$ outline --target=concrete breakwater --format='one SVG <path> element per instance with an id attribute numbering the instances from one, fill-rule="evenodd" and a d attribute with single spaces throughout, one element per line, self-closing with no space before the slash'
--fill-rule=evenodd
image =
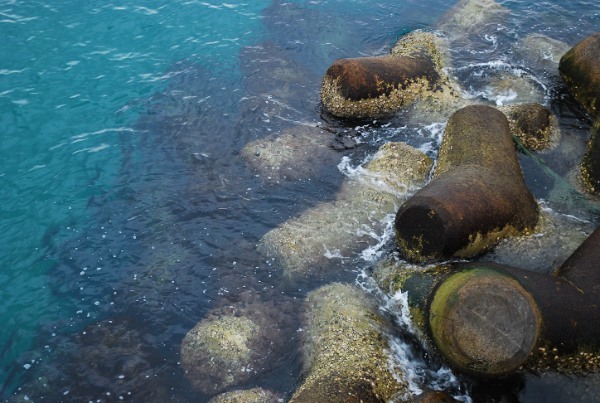
<path id="1" fill-rule="evenodd" d="M 396 233 L 405 258 L 418 255 L 415 261 L 437 261 L 456 258 L 478 258 L 504 237 L 528 236 L 534 233 L 539 216 L 538 203 L 526 187 L 511 136 L 519 136 L 527 148 L 538 149 L 540 132 L 546 135 L 542 149 L 556 144 L 556 121 L 540 104 L 522 113 L 515 112 L 516 106 L 500 111 L 491 106 L 471 105 L 472 101 L 462 98 L 454 83 L 443 73 L 440 54 L 427 49 L 401 57 L 393 52 L 379 59 L 375 57 L 335 63 L 325 75 L 322 93 L 324 107 L 334 115 L 344 119 L 371 119 L 384 117 L 406 108 L 435 105 L 460 114 L 447 127 L 445 140 L 430 181 L 429 175 L 433 162 L 417 150 L 403 143 L 386 143 L 362 168 L 361 176 L 345 183 L 333 201 L 317 206 L 286 222 L 265 235 L 259 244 L 259 251 L 280 267 L 285 282 L 293 282 L 299 278 L 316 277 L 327 284 L 336 265 L 331 257 L 350 257 L 365 246 L 364 226 L 377 224 L 418 197 L 440 204 L 447 201 L 452 191 L 466 184 L 454 209 L 448 209 L 454 221 L 439 228 L 456 230 L 473 216 L 476 229 L 459 236 L 454 233 L 441 236 L 422 231 L 411 238 L 411 246 L 403 239 L 403 231 L 418 231 L 425 218 L 431 218 L 433 208 L 423 208 L 422 220 L 409 213 L 411 223 L 397 219 Z M 325 285 L 309 293 L 300 315 L 303 319 L 304 377 L 297 390 L 291 394 L 292 401 L 311 401 L 318 397 L 329 396 L 334 400 L 349 396 L 362 400 L 419 399 L 406 390 L 405 374 L 390 371 L 383 354 L 393 331 L 390 319 L 378 313 L 373 304 L 372 296 L 350 286 L 335 283 Z M 488 286 L 476 296 L 483 298 L 489 295 L 487 289 L 506 291 L 500 296 L 506 300 L 513 296 L 531 311 L 523 317 L 522 343 L 528 351 L 542 351 L 537 339 L 526 332 L 538 328 L 544 319 L 537 315 L 536 301 L 529 288 L 514 284 L 513 278 L 523 272 L 506 270 L 484 283 Z M 305 134 L 317 136 L 316 130 L 295 131 L 293 142 L 284 141 L 289 132 L 283 133 L 281 143 L 269 138 L 272 148 L 254 142 L 244 157 L 260 171 L 263 157 L 267 164 L 266 173 L 273 167 L 284 167 L 292 175 L 311 175 L 310 170 L 290 169 L 306 157 L 306 152 L 274 153 L 285 157 L 275 162 L 267 156 L 274 150 L 290 149 Z M 528 356 L 519 355 L 499 370 L 486 371 L 463 364 L 443 348 L 452 344 L 442 337 L 441 346 L 432 347 L 454 367 L 467 372 L 496 376 L 525 369 L 520 365 Z M 242 344 L 247 355 L 247 341 L 259 334 L 255 325 L 237 319 L 236 335 L 231 352 Z M 451 252 L 423 253 L 425 246 L 440 247 L 443 236 L 461 244 Z M 519 196 L 511 202 L 502 200 L 496 205 L 484 196 L 497 192 L 502 197 L 511 192 L 513 186 Z M 506 210 L 506 219 L 495 221 L 482 231 L 478 226 L 501 208 Z M 396 75 L 395 63 L 405 64 L 415 53 L 420 55 L 418 61 Z M 330 150 L 310 140 L 311 155 L 329 155 Z M 248 384 L 248 378 L 241 377 L 228 383 L 223 389 Z M 465 285 L 471 276 L 457 278 L 451 293 Z M 442 28 L 458 24 L 463 18 L 446 18 Z M 476 206 L 488 208 L 478 216 L 470 203 L 481 196 Z M 438 176 L 452 178 L 447 187 L 436 185 Z M 466 127 L 455 128 L 463 113 L 468 115 Z M 590 362 L 597 359 L 597 350 L 583 352 Z M 391 275 L 402 279 L 404 269 L 399 264 Z M 374 371 L 370 359 L 379 359 L 381 373 Z M 418 33 L 399 41 L 401 47 L 416 37 Z M 495 351 L 509 351 L 499 340 Z M 461 11 L 477 2 L 460 2 Z M 511 185 L 506 188 L 495 181 L 500 177 Z M 346 81 L 358 77 L 365 87 Z M 502 288 L 506 272 L 510 278 L 509 286 Z M 545 368 L 567 370 L 567 366 L 553 368 L 550 360 Z M 505 16 L 505 10 L 499 9 L 492 16 Z M 459 318 L 469 325 L 469 319 L 458 312 Z M 483 157 L 486 147 L 492 148 L 487 159 Z M 343 349 L 350 349 L 357 354 L 344 354 Z M 441 186 L 441 190 L 427 191 L 434 186 Z M 489 125 L 498 126 L 499 130 L 489 130 Z M 471 125 L 471 120 L 478 120 L 480 125 Z M 211 360 L 204 357 L 199 364 Z M 424 74 L 416 73 L 422 66 Z"/>

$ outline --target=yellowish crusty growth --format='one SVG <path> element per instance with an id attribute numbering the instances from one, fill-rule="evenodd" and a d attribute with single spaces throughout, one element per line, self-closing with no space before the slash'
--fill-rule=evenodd
<path id="1" fill-rule="evenodd" d="M 415 31 L 401 38 L 393 48 L 390 55 L 380 57 L 389 59 L 406 57 L 426 61 L 423 64 L 432 63 L 437 76 L 436 82 L 431 82 L 424 73 L 390 88 L 388 84 L 382 82 L 380 85 L 390 89 L 381 95 L 355 100 L 344 97 L 339 77 L 324 76 L 321 89 L 321 99 L 324 106 L 333 115 L 344 118 L 361 119 L 379 118 L 389 116 L 418 100 L 427 99 L 448 98 L 454 99 L 458 97 L 446 75 L 442 70 L 446 61 L 445 52 L 439 49 L 443 46 L 443 40 L 431 33 L 420 31 Z"/>
<path id="2" fill-rule="evenodd" d="M 407 393 L 406 384 L 403 380 L 401 373 L 393 372 L 388 364 L 389 357 L 386 333 L 389 325 L 379 314 L 375 304 L 364 291 L 347 284 L 334 283 L 318 289 L 310 293 L 307 297 L 305 354 L 304 359 L 306 375 L 303 382 L 292 397 L 291 402 L 342 401 L 387 401 L 396 396 L 402 396 Z"/>
<path id="3" fill-rule="evenodd" d="M 391 56 L 399 56 L 414 57 L 418 55 L 426 54 L 434 63 L 436 70 L 440 71 L 448 65 L 448 57 L 446 56 L 447 48 L 447 44 L 443 38 L 432 33 L 417 30 L 404 36 L 399 39 L 390 52 Z"/>
<path id="4" fill-rule="evenodd" d="M 279 401 L 280 397 L 269 390 L 261 388 L 251 388 L 253 389 L 239 390 L 223 393 L 211 399 L 208 403 L 274 403 Z"/>
<path id="5" fill-rule="evenodd" d="M 584 190 L 594 194 L 600 193 L 600 161 L 599 151 L 600 147 L 600 119 L 597 120 L 593 128 L 588 143 L 588 149 L 580 165 L 580 171 L 579 178 Z"/>
<path id="6" fill-rule="evenodd" d="M 205 393 L 212 393 L 222 390 L 247 378 L 241 369 L 251 366 L 253 357 L 250 345 L 259 334 L 259 326 L 247 317 L 222 316 L 206 319 L 198 323 L 185 337 L 182 343 L 181 350 L 182 365 L 194 386 Z"/>
<path id="7" fill-rule="evenodd" d="M 560 129 L 558 120 L 555 115 L 541 105 L 532 103 L 510 105 L 498 108 L 505 114 L 509 122 L 511 134 L 519 139 L 523 146 L 530 150 L 537 151 L 547 150 L 555 147 L 558 143 L 560 135 Z"/>
<path id="8" fill-rule="evenodd" d="M 600 355 L 596 348 L 586 348 L 585 346 L 573 353 L 563 353 L 559 348 L 547 346 L 539 346 L 527 362 L 523 365 L 522 369 L 535 372 L 541 373 L 549 371 L 555 371 L 575 375 L 581 375 L 600 372 Z"/>

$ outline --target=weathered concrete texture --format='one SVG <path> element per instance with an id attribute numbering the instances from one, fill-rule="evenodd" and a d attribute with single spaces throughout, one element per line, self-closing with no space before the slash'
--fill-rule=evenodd
<path id="1" fill-rule="evenodd" d="M 305 375 L 303 382 L 292 397 L 291 402 L 346 401 L 384 402 L 396 397 L 406 396 L 408 392 L 401 373 L 393 372 L 388 364 L 389 359 L 387 334 L 390 324 L 380 316 L 376 305 L 365 292 L 353 286 L 335 283 L 318 289 L 310 293 L 307 299 L 304 355 Z"/>
<path id="2" fill-rule="evenodd" d="M 509 15 L 509 10 L 499 4 L 493 0 L 461 0 L 441 18 L 437 28 L 446 34 L 452 39 L 460 38 L 471 35 L 483 30 L 489 23 L 500 22 Z"/>
<path id="3" fill-rule="evenodd" d="M 440 266 L 424 270 L 392 262 L 375 271 L 378 282 L 389 289 L 400 289 L 408 294 L 408 301 L 414 324 L 452 365 L 466 372 L 489 376 L 496 376 L 520 370 L 537 371 L 559 371 L 578 374 L 598 371 L 600 363 L 599 347 L 600 331 L 597 320 L 598 286 L 596 264 L 598 257 L 600 231 L 595 231 L 553 276 L 503 265 L 481 262 Z"/>
<path id="4" fill-rule="evenodd" d="M 408 261 L 424 262 L 457 257 L 464 258 L 476 256 L 497 243 L 502 238 L 527 232 L 536 225 L 538 214 L 537 203 L 525 185 L 506 117 L 497 109 L 482 105 L 472 105 L 464 108 L 454 113 L 447 124 L 433 179 L 400 207 L 395 220 L 396 238 L 401 252 Z"/>
<path id="5" fill-rule="evenodd" d="M 511 134 L 517 137 L 526 148 L 535 151 L 540 151 L 549 149 L 555 147 L 558 143 L 560 135 L 560 129 L 558 120 L 555 115 L 546 108 L 539 104 L 532 103 L 526 104 L 516 104 L 498 108 L 507 116 L 510 126 Z"/>
<path id="6" fill-rule="evenodd" d="M 431 299 L 428 316 L 432 337 L 437 347 L 452 364 L 466 371 L 488 375 L 497 375 L 511 372 L 518 368 L 527 358 L 534 348 L 540 334 L 541 320 L 537 305 L 530 293 L 514 279 L 504 273 L 493 270 L 493 267 L 476 265 L 467 270 L 459 270 L 444 280 L 436 290 Z"/>
<path id="7" fill-rule="evenodd" d="M 581 181 L 585 190 L 593 194 L 600 194 L 600 118 L 592 129 L 588 143 L 588 149 L 581 163 L 580 175 Z"/>
<path id="8" fill-rule="evenodd" d="M 432 166 L 432 161 L 421 152 L 403 143 L 388 143 L 383 145 L 370 162 L 358 170 L 355 176 L 345 181 L 333 202 L 323 203 L 305 212 L 299 217 L 289 220 L 266 234 L 261 240 L 258 247 L 261 252 L 267 256 L 276 258 L 286 277 L 292 280 L 313 275 L 327 275 L 326 270 L 331 268 L 330 257 L 343 258 L 376 242 L 369 233 L 380 233 L 382 229 L 382 221 L 386 215 L 393 213 L 415 188 L 422 185 L 426 179 Z"/>
<path id="9" fill-rule="evenodd" d="M 540 103 L 544 101 L 545 94 L 542 87 L 530 77 L 518 71 L 514 72 L 508 71 L 504 71 L 488 78 L 488 82 L 485 87 L 486 97 L 497 106 L 500 106 L 517 103 Z"/>
<path id="10" fill-rule="evenodd" d="M 521 41 L 516 44 L 514 48 L 516 54 L 529 66 L 536 70 L 540 70 L 553 75 L 559 75 L 558 67 L 561 57 L 570 49 L 569 45 L 561 41 L 554 39 L 542 34 L 532 34 L 527 36 Z"/>
<path id="11" fill-rule="evenodd" d="M 223 393 L 209 400 L 209 403 L 275 403 L 282 401 L 281 397 L 272 392 L 272 391 L 261 388 L 251 388 L 253 389 L 239 390 Z"/>
<path id="12" fill-rule="evenodd" d="M 492 251 L 485 255 L 485 260 L 493 261 L 502 264 L 540 272 L 550 273 L 554 268 L 559 266 L 585 239 L 589 233 L 593 232 L 594 227 L 592 223 L 576 219 L 571 216 L 567 216 L 548 209 L 541 209 L 539 222 L 529 235 L 512 237 L 503 239 Z"/>
<path id="13" fill-rule="evenodd" d="M 384 56 L 347 59 L 341 59 L 333 63 L 324 76 L 321 89 L 321 97 L 323 105 L 334 116 L 352 119 L 370 119 L 390 116 L 419 99 L 441 96 L 454 91 L 442 69 L 444 62 L 442 39 L 430 33 L 415 31 L 401 38 L 389 55 Z"/>
<path id="14" fill-rule="evenodd" d="M 575 97 L 587 110 L 592 116 L 596 118 L 600 117 L 600 32 L 599 32 L 588 37 L 577 44 L 562 57 L 560 61 L 559 68 L 561 75 Z"/>
<path id="15" fill-rule="evenodd" d="M 332 141 L 333 135 L 316 127 L 302 125 L 286 129 L 280 133 L 274 134 L 248 143 L 241 151 L 242 156 L 254 170 L 260 174 L 263 179 L 269 181 L 290 180 L 314 177 L 320 172 L 319 167 L 326 164 L 331 165 L 339 158 L 339 154 L 332 147 Z"/>
<path id="16" fill-rule="evenodd" d="M 208 395 L 213 395 L 233 386 L 240 385 L 264 371 L 275 355 L 281 353 L 280 349 L 288 336 L 285 333 L 287 319 L 273 302 L 255 302 L 250 304 L 240 303 L 212 311 L 184 336 L 181 346 L 181 364 L 188 379 L 194 388 Z"/>

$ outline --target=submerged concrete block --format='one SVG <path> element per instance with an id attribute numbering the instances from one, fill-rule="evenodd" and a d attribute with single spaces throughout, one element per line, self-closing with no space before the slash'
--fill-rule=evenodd
<path id="1" fill-rule="evenodd" d="M 258 246 L 259 250 L 267 256 L 276 258 L 284 273 L 285 277 L 292 280 L 317 275 L 326 276 L 332 270 L 330 258 L 345 258 L 376 243 L 371 233 L 383 232 L 382 222 L 387 215 L 392 214 L 397 208 L 413 191 L 424 183 L 427 178 L 433 162 L 423 153 L 403 143 L 387 143 L 373 156 L 372 160 L 356 170 L 351 178 L 346 180 L 334 201 L 320 204 L 308 210 L 298 217 L 291 219 L 264 235 Z"/>
<path id="2" fill-rule="evenodd" d="M 390 325 L 379 313 L 376 305 L 363 290 L 351 285 L 335 283 L 320 288 L 310 293 L 307 298 L 306 307 L 304 358 L 304 379 L 290 400 L 295 403 L 325 401 L 331 402 L 346 401 L 389 401 L 394 398 L 403 398 L 407 396 L 408 389 L 402 373 L 389 365 L 387 336 L 390 330 Z"/>

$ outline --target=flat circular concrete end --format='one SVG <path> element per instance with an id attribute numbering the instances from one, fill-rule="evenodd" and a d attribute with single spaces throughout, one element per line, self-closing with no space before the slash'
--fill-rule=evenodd
<path id="1" fill-rule="evenodd" d="M 463 271 L 453 274 L 438 287 L 431 304 L 429 322 L 434 342 L 445 357 L 454 365 L 468 372 L 490 376 L 506 374 L 517 369 L 527 358 L 535 346 L 540 332 L 540 315 L 536 304 L 531 295 L 512 277 L 489 268 L 482 267 Z"/>

